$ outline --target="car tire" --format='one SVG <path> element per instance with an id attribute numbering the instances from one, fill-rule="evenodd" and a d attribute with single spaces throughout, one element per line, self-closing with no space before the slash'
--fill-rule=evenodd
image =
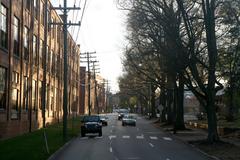
<path id="1" fill-rule="evenodd" d="M 81 136 L 84 137 L 86 136 L 84 135 L 86 135 L 84 131 L 81 131 Z"/>
<path id="2" fill-rule="evenodd" d="M 100 130 L 99 133 L 99 137 L 103 136 L 102 135 L 102 130 Z"/>

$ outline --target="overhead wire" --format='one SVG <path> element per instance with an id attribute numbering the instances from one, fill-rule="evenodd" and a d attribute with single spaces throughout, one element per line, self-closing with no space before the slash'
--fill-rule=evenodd
<path id="1" fill-rule="evenodd" d="M 87 0 L 85 0 L 82 13 L 80 21 L 80 27 L 79 25 L 78 29 L 75 41 L 79 40 L 78 39 L 81 27 L 81 26 L 85 12 L 87 3 Z"/>

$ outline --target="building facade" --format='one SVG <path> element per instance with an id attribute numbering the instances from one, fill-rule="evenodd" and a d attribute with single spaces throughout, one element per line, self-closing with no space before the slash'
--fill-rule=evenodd
<path id="1" fill-rule="evenodd" d="M 61 121 L 63 113 L 63 57 L 63 30 L 61 25 L 54 25 L 44 24 L 44 17 L 48 15 L 48 22 L 62 23 L 62 20 L 56 11 L 50 9 L 52 4 L 48 1 L 48 13 L 44 14 L 44 0 L 0 0 L 0 138 L 6 138 L 16 136 L 16 135 L 32 131 L 42 127 L 42 103 L 43 69 L 44 61 L 47 66 L 46 75 L 46 110 L 45 115 L 47 124 Z M 80 47 L 75 43 L 70 34 L 68 34 L 68 91 L 69 95 L 68 112 L 70 116 L 73 113 L 79 113 L 79 89 L 80 65 Z M 45 54 L 43 49 L 44 41 L 44 25 L 48 25 L 47 40 L 47 51 L 46 53 L 47 59 L 43 59 Z"/>

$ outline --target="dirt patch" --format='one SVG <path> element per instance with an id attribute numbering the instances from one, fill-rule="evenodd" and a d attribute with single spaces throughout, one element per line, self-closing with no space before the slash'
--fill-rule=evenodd
<path id="1" fill-rule="evenodd" d="M 213 156 L 217 157 L 221 160 L 240 160 L 240 147 L 236 146 L 232 144 L 226 143 L 228 142 L 223 142 L 221 141 L 213 144 L 209 144 L 206 140 L 200 140 L 198 141 L 190 141 L 189 143 L 193 145 L 206 153 Z"/>

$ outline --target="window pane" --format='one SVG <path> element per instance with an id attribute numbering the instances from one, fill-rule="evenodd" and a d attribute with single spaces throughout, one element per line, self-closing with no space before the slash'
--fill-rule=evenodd
<path id="1" fill-rule="evenodd" d="M 1 34 L 0 39 L 1 46 L 7 49 L 7 43 L 8 45 L 7 40 L 7 8 L 5 7 L 1 4 L 0 7 L 0 29 L 1 33 L 0 34 Z"/>
<path id="2" fill-rule="evenodd" d="M 0 66 L 0 109 L 5 109 L 6 107 L 6 89 L 7 75 L 6 76 L 7 72 L 7 69 Z"/>
<path id="3" fill-rule="evenodd" d="M 11 119 L 18 119 L 18 115 L 19 105 L 19 90 L 15 89 L 13 89 L 12 94 L 12 102 L 11 115 Z"/>
<path id="4" fill-rule="evenodd" d="M 14 17 L 14 25 L 13 23 L 14 27 L 13 25 L 14 31 L 13 35 L 14 33 L 14 54 L 18 56 L 19 56 L 19 37 L 20 33 L 19 35 L 20 30 L 19 26 L 20 22 L 19 24 L 19 19 L 16 17 Z"/>
<path id="5" fill-rule="evenodd" d="M 23 34 L 24 38 L 24 59 L 27 60 L 29 59 L 29 29 L 26 27 L 24 27 L 24 36 Z"/>
<path id="6" fill-rule="evenodd" d="M 33 61 L 36 66 L 37 64 L 37 38 L 34 34 L 33 39 Z"/>

